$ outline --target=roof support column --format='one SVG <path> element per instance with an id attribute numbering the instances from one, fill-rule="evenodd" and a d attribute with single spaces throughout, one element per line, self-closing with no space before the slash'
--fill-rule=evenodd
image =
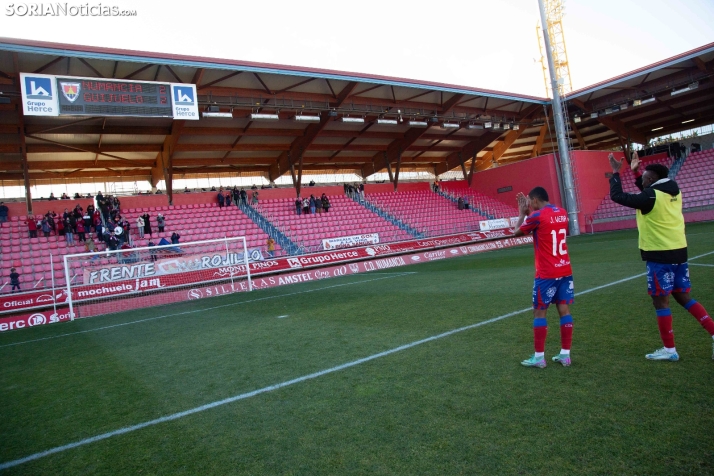
<path id="1" fill-rule="evenodd" d="M 470 188 L 472 186 L 472 182 L 474 171 L 475 165 L 477 158 L 477 153 L 474 153 L 472 159 L 468 176 L 468 184 Z"/>
<path id="2" fill-rule="evenodd" d="M 384 159 L 388 174 L 389 180 L 392 183 L 394 183 L 394 179 L 391 166 L 390 160 L 388 158 L 386 150 L 384 153 Z"/>
<path id="3" fill-rule="evenodd" d="M 399 178 L 402 153 L 401 149 L 400 149 L 397 157 L 397 161 L 396 172 L 394 176 L 394 190 L 396 193 L 398 186 L 398 182 Z"/>
<path id="4" fill-rule="evenodd" d="M 17 109 L 21 151 L 22 161 L 23 176 L 25 191 L 26 207 L 28 216 L 33 215 L 33 207 L 30 187 L 29 166 L 27 158 L 27 150 L 25 134 L 24 113 L 20 105 L 16 105 Z"/>

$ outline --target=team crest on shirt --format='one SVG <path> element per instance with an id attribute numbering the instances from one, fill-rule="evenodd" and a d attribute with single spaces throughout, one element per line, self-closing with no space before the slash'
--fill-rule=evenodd
<path id="1" fill-rule="evenodd" d="M 667 284 L 670 284 L 674 282 L 674 280 L 675 276 L 673 272 L 666 272 L 668 273 L 663 273 L 662 277 L 664 282 Z"/>

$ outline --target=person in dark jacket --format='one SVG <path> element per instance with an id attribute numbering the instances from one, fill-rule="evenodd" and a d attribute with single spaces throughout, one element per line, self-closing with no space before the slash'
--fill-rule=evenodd
<path id="1" fill-rule="evenodd" d="M 638 194 L 631 194 L 623 192 L 619 173 L 624 160 L 617 161 L 612 153 L 608 156 L 613 173 L 610 179 L 610 197 L 614 202 L 636 210 L 636 218 L 639 235 L 639 247 L 642 260 L 646 262 L 648 290 L 655 308 L 660 335 L 664 347 L 645 355 L 648 360 L 675 361 L 680 359 L 675 347 L 669 298 L 670 293 L 678 303 L 687 310 L 714 339 L 714 323 L 705 308 L 690 296 L 691 285 L 688 266 L 687 245 L 684 218 L 682 212 L 682 194 L 676 182 L 669 178 L 669 168 L 660 164 L 649 164 L 642 175 L 639 170 L 640 161 L 636 151 L 630 165 L 636 177 L 636 185 L 642 192 Z M 712 357 L 714 360 L 714 341 L 712 347 Z"/>
<path id="2" fill-rule="evenodd" d="M 0 202 L 0 224 L 8 221 L 8 217 L 9 209 L 4 203 L 5 202 Z"/>
<path id="3" fill-rule="evenodd" d="M 231 195 L 230 193 L 226 193 L 225 196 L 225 205 L 226 207 L 230 207 L 231 205 Z"/>
<path id="4" fill-rule="evenodd" d="M 301 215 L 302 209 L 302 201 L 299 196 L 298 196 L 295 202 L 296 212 L 297 215 Z"/>
<path id="5" fill-rule="evenodd" d="M 331 205 L 329 201 L 329 199 L 325 193 L 323 193 L 320 200 L 322 208 L 326 214 L 328 212 Z"/>
<path id="6" fill-rule="evenodd" d="M 222 192 L 217 193 L 217 197 L 219 208 L 221 208 L 224 206 L 225 198 Z"/>
<path id="7" fill-rule="evenodd" d="M 21 290 L 20 285 L 20 280 L 19 282 L 20 276 L 18 272 L 17 274 L 16 268 L 12 267 L 10 271 L 10 278 L 12 287 L 11 292 L 13 293 Z"/>
<path id="8" fill-rule="evenodd" d="M 173 232 L 171 236 L 171 243 L 174 244 L 179 244 L 180 234 L 176 232 Z"/>
<path id="9" fill-rule="evenodd" d="M 148 235 L 151 236 L 152 234 L 152 230 L 150 220 L 150 216 L 147 212 L 142 216 L 144 220 L 144 235 Z"/>

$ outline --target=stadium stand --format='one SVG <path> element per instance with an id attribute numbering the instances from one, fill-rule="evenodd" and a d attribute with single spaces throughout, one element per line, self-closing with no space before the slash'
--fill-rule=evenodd
<path id="1" fill-rule="evenodd" d="M 406 224 L 424 236 L 434 236 L 460 232 L 478 230 L 480 220 L 485 220 L 485 217 L 470 210 L 459 210 L 456 203 L 430 191 L 414 191 L 410 192 L 376 193 L 367 195 L 366 200 Z"/>
<path id="2" fill-rule="evenodd" d="M 245 236 L 249 248 L 259 248 L 264 251 L 268 235 L 236 206 L 220 208 L 215 203 L 123 209 L 121 215 L 131 223 L 130 234 L 134 247 L 146 247 L 151 240 L 157 244 L 161 238 L 169 239 L 174 230 L 180 234 L 182 242 L 208 240 L 230 236 Z M 23 292 L 35 288 L 51 287 L 53 274 L 56 286 L 65 286 L 62 259 L 65 254 L 85 253 L 84 243 L 78 242 L 76 237 L 74 245 L 68 245 L 64 237 L 53 234 L 48 237 L 28 238 L 26 216 L 15 217 L 0 231 L 2 267 L 2 283 L 9 282 L 10 268 L 15 267 L 21 275 L 20 279 Z M 140 240 L 136 224 L 136 218 L 143 213 L 150 213 L 153 234 Z M 157 213 L 162 213 L 167 218 L 164 233 L 158 233 L 156 218 Z M 98 250 L 103 250 L 105 246 L 96 240 Z M 9 285 L 5 285 L 0 292 L 10 291 Z M 276 253 L 280 254 L 280 246 L 276 244 Z M 103 260 L 110 264 L 114 258 Z M 43 215 L 37 215 L 36 219 L 41 219 Z M 88 237 L 95 234 L 86 233 Z"/>
<path id="3" fill-rule="evenodd" d="M 508 205 L 498 200 L 492 198 L 469 187 L 465 181 L 457 181 L 455 182 L 441 182 L 440 188 L 446 196 L 451 197 L 454 201 L 459 197 L 467 197 L 475 212 L 476 211 L 486 217 L 481 219 L 509 218 L 518 216 L 518 210 L 514 207 Z"/>
<path id="4" fill-rule="evenodd" d="M 593 221 L 598 222 L 624 219 L 635 217 L 635 210 L 630 208 L 624 207 L 613 202 L 607 193 L 593 215 Z M 624 166 L 620 172 L 624 192 L 629 193 L 640 193 L 635 184 L 635 177 L 629 166 Z M 672 165 L 673 159 L 658 155 L 646 158 L 641 161 L 641 170 L 647 165 L 653 163 L 661 163 L 669 167 Z"/>
<path id="5" fill-rule="evenodd" d="M 300 247 L 301 251 L 306 252 L 321 250 L 321 239 L 329 238 L 370 233 L 379 233 L 381 242 L 386 242 L 404 240 L 411 238 L 410 234 L 344 195 L 332 195 L 328 196 L 331 206 L 327 213 L 304 214 L 296 215 L 295 199 L 270 199 L 261 201 L 253 207 L 265 217 L 279 230 Z"/>
<path id="6" fill-rule="evenodd" d="M 676 180 L 682 191 L 683 197 L 683 205 L 684 209 L 714 206 L 714 196 L 711 188 L 714 183 L 714 148 L 703 151 L 691 153 L 685 160 L 681 169 L 676 176 Z"/>

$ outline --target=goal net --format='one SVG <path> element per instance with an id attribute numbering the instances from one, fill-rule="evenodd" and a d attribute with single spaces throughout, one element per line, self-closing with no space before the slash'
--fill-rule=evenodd
<path id="1" fill-rule="evenodd" d="M 252 290 L 250 271 L 250 262 L 263 260 L 260 249 L 247 249 L 245 237 L 232 237 L 221 239 L 173 244 L 163 244 L 165 240 L 155 246 L 66 255 L 64 259 L 64 271 L 67 288 L 70 317 L 81 318 L 201 298 Z"/>

